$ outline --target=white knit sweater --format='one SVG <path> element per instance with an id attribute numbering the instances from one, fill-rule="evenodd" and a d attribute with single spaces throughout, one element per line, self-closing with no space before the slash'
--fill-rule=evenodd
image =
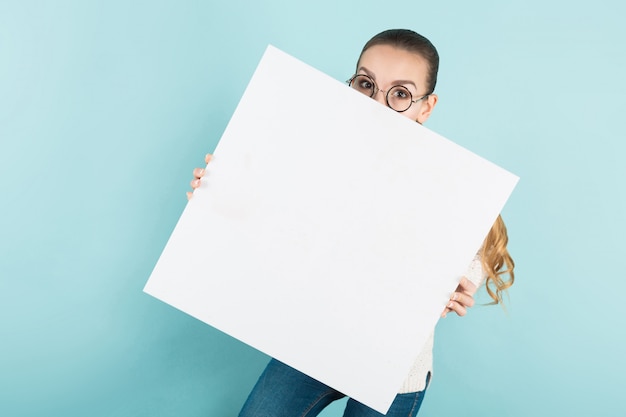
<path id="1" fill-rule="evenodd" d="M 408 375 L 398 393 L 407 393 L 421 391 L 426 388 L 426 379 L 429 372 L 432 376 L 433 358 L 434 330 L 423 347 L 421 352 L 416 359 Z M 477 255 L 471 263 L 465 275 L 470 280 L 478 287 L 480 286 L 486 277 L 483 270 L 480 257 Z"/>

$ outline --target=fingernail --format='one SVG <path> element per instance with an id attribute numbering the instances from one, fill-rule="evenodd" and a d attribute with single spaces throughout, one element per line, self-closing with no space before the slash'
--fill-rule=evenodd
<path id="1" fill-rule="evenodd" d="M 205 169 L 200 169 L 199 174 L 201 176 L 203 176 L 205 172 Z"/>
<path id="2" fill-rule="evenodd" d="M 449 302 L 451 303 L 448 303 L 447 307 L 450 308 L 454 307 L 453 306 L 453 302 Z"/>
<path id="3" fill-rule="evenodd" d="M 196 186 L 198 186 L 200 182 L 197 178 L 196 180 L 193 181 L 193 185 Z"/>
<path id="4" fill-rule="evenodd" d="M 451 300 L 452 300 L 456 301 L 458 297 L 456 293 L 455 293 L 451 296 Z"/>

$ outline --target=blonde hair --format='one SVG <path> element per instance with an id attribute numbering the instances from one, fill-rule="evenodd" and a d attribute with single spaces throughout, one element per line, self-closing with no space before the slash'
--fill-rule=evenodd
<path id="1" fill-rule="evenodd" d="M 514 284 L 514 262 L 507 249 L 508 238 L 507 229 L 500 215 L 499 215 L 489 232 L 480 251 L 480 255 L 483 268 L 487 276 L 485 284 L 486 291 L 493 300 L 492 304 L 503 303 L 503 293 Z M 504 279 L 504 275 L 508 275 L 508 279 Z"/>

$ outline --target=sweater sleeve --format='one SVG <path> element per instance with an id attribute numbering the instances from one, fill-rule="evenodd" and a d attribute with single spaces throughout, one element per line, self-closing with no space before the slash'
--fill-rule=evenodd
<path id="1" fill-rule="evenodd" d="M 482 266 L 481 256 L 477 253 L 472 261 L 469 266 L 465 274 L 466 279 L 467 278 L 478 287 L 482 284 L 486 277 L 485 271 Z"/>

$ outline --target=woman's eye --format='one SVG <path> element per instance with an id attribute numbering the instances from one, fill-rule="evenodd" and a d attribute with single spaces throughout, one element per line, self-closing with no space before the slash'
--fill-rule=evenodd
<path id="1" fill-rule="evenodd" d="M 367 80 L 362 80 L 359 85 L 360 85 L 360 88 L 365 89 L 371 89 L 373 86 L 371 82 Z"/>
<path id="2" fill-rule="evenodd" d="M 403 90 L 404 89 L 398 89 L 394 90 L 393 94 L 396 98 L 403 99 L 410 97 L 409 93 L 408 92 Z"/>

